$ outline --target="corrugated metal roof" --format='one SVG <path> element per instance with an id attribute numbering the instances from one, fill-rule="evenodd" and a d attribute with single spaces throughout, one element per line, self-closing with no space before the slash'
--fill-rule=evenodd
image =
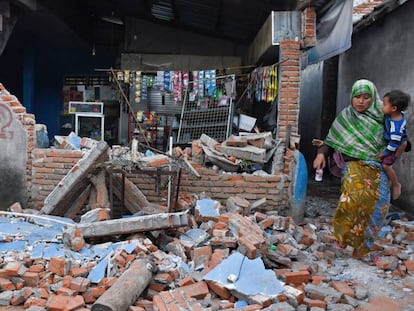
<path id="1" fill-rule="evenodd" d="M 94 21 L 101 22 L 105 16 L 105 22 L 110 23 L 112 18 L 114 24 L 119 26 L 126 18 L 133 18 L 142 19 L 175 28 L 224 39 L 237 43 L 250 44 L 263 24 L 273 11 L 290 11 L 297 10 L 302 6 L 314 6 L 317 12 L 323 9 L 334 0 L 317 0 L 307 1 L 299 0 L 295 1 L 291 0 L 197 0 L 57 0 L 37 0 L 40 7 L 56 12 L 73 24 L 87 25 Z M 105 26 L 99 27 L 94 31 L 104 30 Z"/>

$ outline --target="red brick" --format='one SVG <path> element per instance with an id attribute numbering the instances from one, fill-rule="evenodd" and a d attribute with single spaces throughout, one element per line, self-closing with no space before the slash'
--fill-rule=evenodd
<path id="1" fill-rule="evenodd" d="M 169 284 L 174 281 L 173 280 L 172 276 L 168 273 L 159 273 L 155 275 L 153 279 L 157 282 L 163 284 Z"/>
<path id="2" fill-rule="evenodd" d="M 98 284 L 98 286 L 102 286 L 107 289 L 113 285 L 117 280 L 117 278 L 115 277 L 106 277 L 108 278 L 103 278 Z"/>
<path id="3" fill-rule="evenodd" d="M 91 295 L 97 298 L 101 296 L 105 293 L 106 289 L 104 287 L 100 286 L 96 287 L 93 287 L 89 289 L 91 294 L 93 294 Z"/>
<path id="4" fill-rule="evenodd" d="M 65 275 L 67 276 L 64 276 L 62 280 L 64 288 L 65 287 L 70 288 L 70 285 L 73 279 L 73 277 L 69 275 Z"/>
<path id="5" fill-rule="evenodd" d="M 219 309 L 221 310 L 230 309 L 234 308 L 234 303 L 227 301 L 220 301 L 219 304 Z"/>
<path id="6" fill-rule="evenodd" d="M 65 276 L 68 272 L 68 265 L 66 262 L 65 258 L 59 257 L 52 257 L 49 262 L 48 270 L 60 276 Z"/>
<path id="7" fill-rule="evenodd" d="M 4 269 L 0 269 L 0 278 L 8 278 L 9 276 L 6 270 Z"/>
<path id="8" fill-rule="evenodd" d="M 29 297 L 24 303 L 24 308 L 27 309 L 31 306 L 47 307 L 46 306 L 48 301 L 45 299 L 40 298 L 31 296 L 33 297 Z"/>
<path id="9" fill-rule="evenodd" d="M 243 245 L 246 249 L 246 256 L 250 259 L 255 259 L 257 254 L 258 250 L 255 245 L 248 240 L 248 238 L 243 236 L 238 239 L 239 243 L 239 244 Z"/>
<path id="10" fill-rule="evenodd" d="M 296 272 L 287 272 L 284 274 L 286 279 L 286 281 L 285 279 L 286 284 L 292 284 L 296 286 L 300 285 L 303 283 L 307 284 L 310 280 L 311 276 L 309 272 L 310 271 L 300 271 Z"/>
<path id="11" fill-rule="evenodd" d="M 13 296 L 10 300 L 10 304 L 14 306 L 20 305 L 24 303 L 26 299 L 24 295 L 20 292 L 15 291 L 13 294 Z"/>
<path id="12" fill-rule="evenodd" d="M 92 295 L 89 289 L 84 293 L 82 295 L 86 304 L 91 304 L 93 303 L 98 299 Z"/>
<path id="13" fill-rule="evenodd" d="M 15 286 L 14 285 L 9 279 L 1 278 L 0 279 L 0 288 L 2 291 L 6 291 L 15 290 Z"/>
<path id="14" fill-rule="evenodd" d="M 48 299 L 50 295 L 49 296 L 49 292 L 46 289 L 42 287 L 41 289 L 40 287 L 40 298 L 44 299 Z"/>
<path id="15" fill-rule="evenodd" d="M 323 282 L 327 282 L 328 280 L 329 279 L 325 276 L 321 276 L 315 275 L 313 276 L 312 277 L 312 284 L 317 285 L 318 285 Z"/>
<path id="16" fill-rule="evenodd" d="M 231 294 L 229 290 L 223 286 L 220 285 L 215 282 L 209 281 L 207 281 L 207 284 L 210 289 L 217 295 L 221 298 L 226 300 L 230 298 Z"/>
<path id="17" fill-rule="evenodd" d="M 30 266 L 28 270 L 30 272 L 39 273 L 44 271 L 44 266 L 40 264 L 37 264 Z"/>
<path id="18" fill-rule="evenodd" d="M 376 262 L 376 266 L 384 270 L 388 270 L 390 266 L 390 262 L 386 260 L 378 260 L 380 261 Z"/>
<path id="19" fill-rule="evenodd" d="M 155 282 L 151 282 L 149 286 L 149 289 L 159 292 L 164 291 L 168 289 L 168 285 L 167 284 L 163 284 Z"/>
<path id="20" fill-rule="evenodd" d="M 153 305 L 156 311 L 157 310 L 162 311 L 166 311 L 168 310 L 167 305 L 163 300 L 160 295 L 157 295 L 153 297 Z"/>
<path id="21" fill-rule="evenodd" d="M 296 248 L 288 244 L 284 244 L 280 243 L 277 246 L 277 250 L 283 254 L 283 255 L 288 256 L 293 252 Z"/>
<path id="22" fill-rule="evenodd" d="M 260 310 L 262 309 L 262 306 L 258 304 L 254 304 L 252 305 L 246 306 L 241 309 L 241 310 L 245 311 L 249 311 Z"/>
<path id="23" fill-rule="evenodd" d="M 14 283 L 16 290 L 20 290 L 21 289 L 24 287 L 24 283 L 22 282 L 15 282 L 15 285 Z"/>
<path id="24" fill-rule="evenodd" d="M 39 282 L 39 273 L 31 272 L 26 272 L 20 277 L 25 281 L 25 285 L 28 286 L 34 287 L 38 286 Z"/>
<path id="25" fill-rule="evenodd" d="M 259 223 L 259 225 L 262 229 L 266 229 L 272 226 L 273 226 L 274 223 L 274 219 L 270 218 L 267 218 L 263 220 Z"/>
<path id="26" fill-rule="evenodd" d="M 194 284 L 181 287 L 177 290 L 184 291 L 184 294 L 188 295 L 188 297 L 192 297 L 198 299 L 203 299 L 209 292 L 208 286 L 207 286 L 206 282 L 202 281 Z"/>
<path id="27" fill-rule="evenodd" d="M 193 278 L 186 276 L 188 277 L 182 278 L 184 279 L 179 280 L 178 285 L 180 287 L 192 284 L 196 283 L 195 282 L 193 279 Z"/>
<path id="28" fill-rule="evenodd" d="M 89 287 L 91 282 L 90 281 L 89 279 L 81 277 L 75 277 L 77 278 L 73 278 L 69 288 L 70 288 L 78 292 L 86 292 L 87 288 Z"/>
<path id="29" fill-rule="evenodd" d="M 9 262 L 4 268 L 9 276 L 21 276 L 27 269 L 19 262 Z"/>
<path id="30" fill-rule="evenodd" d="M 86 277 L 88 275 L 88 271 L 87 269 L 83 267 L 79 267 L 79 268 L 72 269 L 70 272 L 71 276 L 76 277 Z"/>
<path id="31" fill-rule="evenodd" d="M 321 308 L 325 310 L 327 305 L 326 302 L 325 302 L 321 300 L 311 299 L 306 298 L 305 297 L 304 302 L 308 307 L 313 308 L 311 307 L 316 307 Z"/>
<path id="32" fill-rule="evenodd" d="M 56 295 L 51 298 L 51 300 L 47 310 L 52 311 L 59 311 L 76 310 L 76 309 L 84 306 L 84 301 L 83 297 L 79 295 L 75 296 L 70 296 Z"/>
<path id="33" fill-rule="evenodd" d="M 64 287 L 62 287 L 58 289 L 56 293 L 58 295 L 70 296 L 74 296 L 78 293 L 74 290 L 69 288 Z"/>
<path id="34" fill-rule="evenodd" d="M 406 267 L 408 271 L 414 271 L 414 260 L 406 260 L 405 259 L 404 264 Z"/>
<path id="35" fill-rule="evenodd" d="M 205 261 L 209 261 L 212 255 L 212 249 L 210 245 L 208 245 L 206 246 L 198 247 L 193 249 L 191 253 L 191 257 L 193 261 L 194 260 L 198 258 L 203 257 L 205 258 Z"/>
<path id="36" fill-rule="evenodd" d="M 347 295 L 351 297 L 355 297 L 355 293 L 351 287 L 345 282 L 337 281 L 333 281 L 330 285 L 338 291 L 345 295 Z"/>

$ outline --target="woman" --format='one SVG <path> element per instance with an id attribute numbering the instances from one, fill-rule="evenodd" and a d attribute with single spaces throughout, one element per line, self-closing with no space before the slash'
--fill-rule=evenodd
<path id="1" fill-rule="evenodd" d="M 334 216 L 333 223 L 334 234 L 340 247 L 352 246 L 354 250 L 354 258 L 361 258 L 367 255 L 378 232 L 384 224 L 389 207 L 390 195 L 387 177 L 376 155 L 386 146 L 383 137 L 383 122 L 382 103 L 375 85 L 369 80 L 358 80 L 353 85 L 351 95 L 351 105 L 341 111 L 334 121 L 322 146 L 318 148 L 318 153 L 313 163 L 314 169 L 323 169 L 326 165 L 328 156 L 335 150 L 341 153 L 345 162 L 342 181 L 341 194 Z"/>

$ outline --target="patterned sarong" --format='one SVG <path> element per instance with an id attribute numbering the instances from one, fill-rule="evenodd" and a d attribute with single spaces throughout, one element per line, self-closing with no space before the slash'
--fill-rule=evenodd
<path id="1" fill-rule="evenodd" d="M 348 245 L 359 251 L 361 255 L 366 255 L 373 244 L 374 240 L 384 223 L 388 212 L 390 195 L 388 180 L 382 168 L 380 163 L 373 161 L 349 161 L 345 168 L 340 197 L 333 221 L 334 233 L 340 244 L 344 246 Z"/>

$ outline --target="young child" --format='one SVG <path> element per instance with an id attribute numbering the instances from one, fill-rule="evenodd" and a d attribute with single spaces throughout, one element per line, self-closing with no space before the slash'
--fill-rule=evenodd
<path id="1" fill-rule="evenodd" d="M 406 118 L 404 112 L 411 100 L 410 95 L 407 94 L 399 90 L 392 90 L 384 95 L 382 111 L 385 115 L 384 126 L 384 137 L 387 145 L 384 151 L 379 154 L 379 159 L 382 160 L 382 165 L 384 170 L 391 182 L 392 192 L 392 197 L 395 201 L 401 195 L 401 185 L 393 168 L 392 165 L 400 154 L 398 148 L 407 138 Z"/>

